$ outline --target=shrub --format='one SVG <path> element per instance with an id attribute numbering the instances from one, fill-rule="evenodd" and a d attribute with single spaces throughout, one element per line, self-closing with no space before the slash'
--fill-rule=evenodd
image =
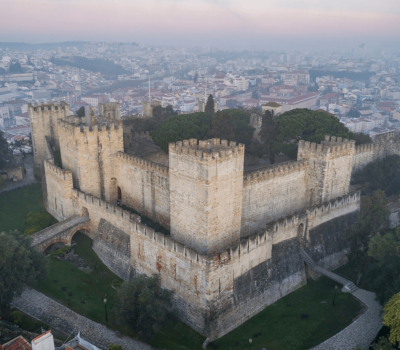
<path id="1" fill-rule="evenodd" d="M 65 247 L 58 249 L 50 253 L 50 256 L 58 256 L 64 254 L 68 251 L 70 247 L 69 246 L 65 246 Z"/>
<path id="2" fill-rule="evenodd" d="M 139 336 L 148 340 L 152 338 L 157 330 L 164 326 L 169 319 L 175 319 L 173 313 L 169 310 L 172 306 L 172 298 L 173 292 L 162 288 L 159 275 L 153 275 L 151 278 L 144 275 L 137 275 L 130 281 L 123 283 L 117 292 L 117 304 L 114 310 L 115 317 L 118 323 L 127 325 L 135 331 Z"/>
<path id="3" fill-rule="evenodd" d="M 19 311 L 14 311 L 13 314 L 13 322 L 18 325 L 20 325 L 22 322 L 22 317 L 23 317 L 21 312 Z"/>
<path id="4" fill-rule="evenodd" d="M 26 221 L 26 227 L 24 233 L 24 235 L 28 236 L 43 229 L 47 227 L 51 224 L 52 217 L 51 215 L 47 213 L 35 212 L 31 212 L 27 214 Z"/>

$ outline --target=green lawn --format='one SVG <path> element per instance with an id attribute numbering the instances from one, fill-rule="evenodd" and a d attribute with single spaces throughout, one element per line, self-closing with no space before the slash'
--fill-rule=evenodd
<path id="1" fill-rule="evenodd" d="M 352 295 L 345 293 L 336 293 L 336 305 L 332 306 L 333 293 L 335 284 L 327 278 L 323 277 L 316 281 L 309 280 L 307 285 L 274 303 L 233 331 L 215 342 L 219 349 L 248 349 L 248 339 L 253 338 L 253 349 L 264 347 L 270 350 L 291 349 L 295 350 L 308 349 L 320 343 L 346 327 L 361 310 L 361 305 Z M 111 323 L 112 317 L 111 310 L 115 301 L 115 291 L 111 286 L 112 282 L 120 279 L 110 271 L 100 260 L 92 249 L 92 240 L 84 235 L 77 232 L 73 239 L 77 243 L 74 247 L 75 251 L 89 266 L 97 266 L 96 270 L 89 274 L 80 271 L 71 263 L 54 258 L 50 258 L 49 273 L 47 280 L 35 287 L 40 291 L 67 306 L 70 298 L 70 308 L 79 313 L 97 322 L 105 324 L 105 315 L 103 297 L 107 298 L 109 321 L 108 326 L 117 329 L 123 334 L 134 336 L 133 332 L 126 328 L 117 328 Z M 170 323 L 149 343 L 155 347 L 170 350 L 183 350 L 200 349 L 205 338 L 180 321 L 176 324 Z M 301 313 L 306 313 L 310 316 L 306 319 L 300 319 Z M 106 277 L 100 278 L 101 272 L 109 272 Z M 68 292 L 72 292 L 72 297 L 68 298 Z M 62 287 L 67 287 L 67 291 L 62 291 Z M 262 335 L 254 337 L 258 332 Z M 86 303 L 82 304 L 83 299 Z"/>
<path id="2" fill-rule="evenodd" d="M 111 320 L 111 310 L 114 305 L 116 291 L 112 287 L 113 281 L 121 282 L 122 280 L 111 272 L 101 261 L 92 249 L 92 240 L 79 232 L 72 238 L 77 244 L 73 246 L 75 253 L 79 255 L 89 267 L 97 267 L 89 274 L 79 270 L 76 266 L 69 262 L 60 260 L 55 257 L 49 257 L 49 269 L 46 281 L 38 283 L 34 288 L 49 296 L 82 315 L 100 323 L 105 323 L 105 307 L 103 299 L 107 298 L 107 309 Z M 67 295 L 72 292 L 72 296 Z"/>
<path id="3" fill-rule="evenodd" d="M 351 323 L 353 319 L 361 310 L 361 304 L 352 295 L 345 293 L 337 293 L 335 306 L 332 306 L 333 295 L 335 283 L 324 276 L 316 281 L 308 280 L 307 285 L 297 290 L 274 303 L 233 331 L 215 342 L 219 349 L 247 350 L 249 346 L 249 338 L 253 338 L 252 349 L 258 349 L 264 347 L 270 350 L 305 350 L 317 345 L 337 333 Z M 303 312 L 309 315 L 307 319 L 300 319 Z M 257 333 L 262 335 L 254 337 Z M 212 349 L 209 345 L 206 349 Z"/>
<path id="4" fill-rule="evenodd" d="M 20 188 L 7 192 L 0 193 L 0 232 L 4 231 L 7 232 L 13 230 L 19 230 L 20 232 L 24 232 L 25 226 L 25 218 L 28 213 L 33 211 L 46 212 L 46 211 L 43 205 L 43 200 L 41 184 L 37 183 L 26 187 Z"/>
<path id="5" fill-rule="evenodd" d="M 274 303 L 233 331 L 215 342 L 219 349 L 248 349 L 248 339 L 253 338 L 252 349 L 256 350 L 264 346 L 269 350 L 291 349 L 295 350 L 306 349 L 316 345 L 335 334 L 348 325 L 361 309 L 360 303 L 349 294 L 339 293 L 336 298 L 336 306 L 332 307 L 334 283 L 322 276 L 318 281 L 308 281 L 307 285 Z M 107 326 L 117 329 L 111 322 L 116 291 L 111 286 L 114 280 L 121 281 L 101 261 L 92 249 L 92 240 L 80 233 L 74 236 L 75 245 L 74 250 L 90 266 L 98 266 L 92 273 L 86 274 L 70 263 L 56 258 L 49 258 L 49 273 L 46 281 L 38 284 L 36 288 L 40 291 L 92 320 L 105 324 L 105 314 L 103 298 L 107 298 L 107 302 L 109 321 Z M 43 212 L 41 184 L 36 184 L 0 195 L 0 232 L 16 229 L 23 231 L 25 227 L 25 217 L 28 212 L 35 211 Z M 200 349 L 205 338 L 180 321 L 176 324 L 169 323 L 151 342 L 152 346 L 168 350 L 181 350 Z M 340 274 L 354 280 L 354 271 L 349 267 L 345 266 L 337 270 Z M 134 336 L 130 329 L 118 327 L 119 332 L 127 335 Z M 299 317 L 302 313 L 310 314 L 306 320 Z M 106 276 L 101 276 L 101 272 L 108 272 Z M 262 335 L 254 337 L 258 332 Z M 61 290 L 66 286 L 66 291 Z M 70 291 L 72 296 L 67 296 Z"/>

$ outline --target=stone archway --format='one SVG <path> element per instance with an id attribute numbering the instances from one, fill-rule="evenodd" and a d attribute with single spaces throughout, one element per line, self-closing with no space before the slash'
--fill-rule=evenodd
<path id="1" fill-rule="evenodd" d="M 85 230 L 90 233 L 90 221 L 89 217 L 85 216 L 86 217 L 73 217 L 60 222 L 47 228 L 32 235 L 32 241 L 31 246 L 42 252 L 51 245 L 57 242 L 62 242 L 67 245 L 71 245 L 71 241 L 76 232 L 80 230 Z"/>

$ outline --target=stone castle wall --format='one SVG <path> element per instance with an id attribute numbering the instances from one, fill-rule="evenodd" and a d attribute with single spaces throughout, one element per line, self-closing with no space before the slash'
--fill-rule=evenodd
<path id="1" fill-rule="evenodd" d="M 123 137 L 122 122 L 107 126 L 103 125 L 90 127 L 85 125 L 83 126 L 61 120 L 59 122 L 61 132 L 60 136 L 61 153 L 63 168 L 72 171 L 74 183 L 74 187 L 79 189 L 85 192 L 110 201 L 116 200 L 116 191 L 114 177 L 115 170 L 114 157 L 117 152 L 123 151 Z"/>
<path id="2" fill-rule="evenodd" d="M 71 196 L 73 186 L 72 173 L 71 171 L 61 169 L 53 164 L 52 160 L 44 162 L 44 166 L 46 183 L 46 208 L 49 213 L 54 216 L 57 220 L 61 221 L 72 216 L 76 212 L 72 209 Z"/>
<path id="3" fill-rule="evenodd" d="M 170 208 L 169 171 L 167 167 L 160 165 L 139 157 L 121 152 L 118 152 L 115 157 L 114 176 L 116 180 L 116 184 L 121 190 L 122 198 L 122 202 L 126 205 L 130 207 L 160 223 L 169 229 L 170 223 Z"/>
<path id="4" fill-rule="evenodd" d="M 29 103 L 28 106 L 29 117 L 31 129 L 32 140 L 34 159 L 34 163 L 36 171 L 43 171 L 43 162 L 46 158 L 47 152 L 46 137 L 50 140 L 54 147 L 59 148 L 59 140 L 58 119 L 65 119 L 70 115 L 69 106 L 63 102 L 60 104 L 55 103 L 53 104 L 45 104 L 43 103 L 39 105 L 36 103 L 33 105 Z"/>
<path id="5" fill-rule="evenodd" d="M 241 237 L 247 236 L 263 229 L 267 223 L 301 210 L 308 205 L 306 195 L 307 188 L 306 165 L 303 161 L 294 161 L 266 167 L 262 169 L 245 172 L 243 182 L 243 201 L 242 210 Z"/>
<path id="6" fill-rule="evenodd" d="M 305 269 L 298 253 L 300 242 L 309 240 L 310 235 L 307 231 L 308 217 L 313 214 L 313 229 L 317 228 L 341 214 L 345 215 L 357 208 L 358 197 L 354 195 L 330 203 L 326 203 L 308 213 L 303 212 L 268 224 L 265 231 L 242 240 L 239 244 L 217 254 L 202 255 L 140 223 L 141 218 L 103 200 L 72 188 L 72 174 L 46 162 L 46 172 L 49 187 L 64 180 L 66 191 L 49 194 L 49 211 L 60 218 L 64 210 L 54 204 L 53 198 L 64 196 L 64 203 L 71 203 L 67 207 L 70 216 L 84 213 L 91 218 L 90 231 L 94 233 L 94 249 L 109 268 L 123 278 L 128 279 L 133 273 L 160 274 L 163 286 L 175 292 L 175 303 L 182 319 L 200 333 L 210 335 L 214 338 L 222 336 L 262 309 L 305 283 Z M 318 244 L 328 252 L 330 241 L 329 224 L 324 233 L 326 239 Z M 210 319 L 209 312 L 211 307 L 217 313 Z M 338 230 L 333 226 L 334 234 L 339 234 Z"/>
<path id="7" fill-rule="evenodd" d="M 207 141 L 199 141 L 192 139 L 169 144 L 169 163 L 171 235 L 175 240 L 203 254 L 208 254 L 220 251 L 240 241 L 244 153 L 244 145 L 215 138 Z"/>

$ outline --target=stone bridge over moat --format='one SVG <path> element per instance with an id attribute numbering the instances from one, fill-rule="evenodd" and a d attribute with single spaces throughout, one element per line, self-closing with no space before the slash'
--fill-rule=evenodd
<path id="1" fill-rule="evenodd" d="M 77 231 L 84 229 L 90 232 L 90 218 L 87 216 L 79 217 L 81 216 L 74 216 L 56 224 L 46 228 L 32 235 L 32 241 L 31 245 L 43 253 L 47 247 L 54 243 L 58 242 L 62 242 L 67 245 L 71 245 L 72 238 Z"/>

